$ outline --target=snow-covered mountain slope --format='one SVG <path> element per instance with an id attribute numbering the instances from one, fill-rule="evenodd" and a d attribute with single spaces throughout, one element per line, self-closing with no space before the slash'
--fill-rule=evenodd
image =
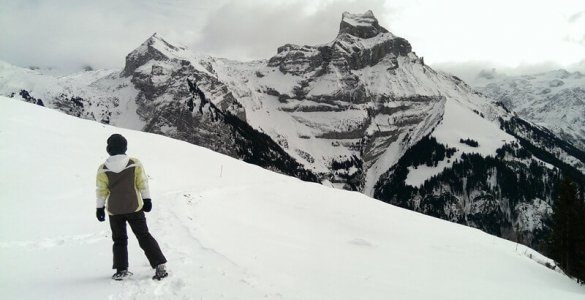
<path id="1" fill-rule="evenodd" d="M 452 158 L 441 161 L 441 164 L 436 166 L 428 166 L 424 165 L 416 168 L 409 168 L 408 176 L 405 183 L 411 186 L 418 187 L 422 185 L 425 181 L 449 168 L 464 154 L 477 153 L 484 157 L 497 155 L 497 150 L 507 144 L 517 142 L 516 138 L 503 131 L 495 124 L 483 118 L 479 115 L 466 108 L 456 101 L 447 101 L 443 120 L 435 129 L 431 135 L 441 144 L 450 145 L 456 149 Z M 478 147 L 474 147 L 460 142 L 461 139 L 472 139 L 478 143 Z"/>
<path id="2" fill-rule="evenodd" d="M 585 152 L 585 93 L 585 76 L 579 72 L 570 73 L 564 70 L 558 70 L 538 74 L 518 76 L 498 76 L 484 72 L 482 77 L 477 82 L 477 88 L 490 97 L 499 101 L 523 118 L 527 120 L 548 128 L 557 135 L 570 142 Z"/>
<path id="3" fill-rule="evenodd" d="M 144 128 L 145 122 L 139 118 L 137 112 L 138 106 L 135 100 L 138 93 L 129 79 L 121 78 L 118 71 L 109 70 L 86 71 L 70 75 L 57 77 L 53 75 L 44 74 L 37 70 L 32 70 L 16 67 L 0 60 L 0 94 L 6 96 L 19 97 L 29 102 L 38 103 L 84 119 L 96 120 L 108 124 L 115 124 L 126 128 L 139 129 Z"/>
<path id="4" fill-rule="evenodd" d="M 548 231 L 547 221 L 552 213 L 555 187 L 561 176 L 558 168 L 553 165 L 562 166 L 556 161 L 549 161 L 550 157 L 539 158 L 541 153 L 527 145 L 524 140 L 501 130 L 498 125 L 467 109 L 456 101 L 447 101 L 443 121 L 435 128 L 434 132 L 409 149 L 387 173 L 383 174 L 375 188 L 374 197 L 390 203 L 444 219 L 482 229 L 487 232 L 532 246 L 541 251 L 547 251 L 546 242 Z M 585 177 L 577 171 L 576 179 Z"/>
<path id="5" fill-rule="evenodd" d="M 389 170 L 406 151 L 435 128 L 443 116 L 446 101 L 454 101 L 471 110 L 482 111 L 487 118 L 497 122 L 498 117 L 506 117 L 504 111 L 454 77 L 432 70 L 413 51 L 407 40 L 394 35 L 379 25 L 372 12 L 368 11 L 364 14 L 343 13 L 338 36 L 330 43 L 314 46 L 285 45 L 277 49 L 278 53 L 267 62 L 235 63 L 228 61 L 216 61 L 212 68 L 220 80 L 225 82 L 246 111 L 246 119 L 253 127 L 260 128 L 283 146 L 294 157 L 341 187 L 358 190 L 371 195 L 380 175 Z"/>
<path id="6" fill-rule="evenodd" d="M 549 260 L 530 249 L 467 227 L 443 221 L 389 205 L 357 193 L 333 189 L 274 173 L 187 143 L 156 135 L 122 129 L 72 117 L 38 106 L 0 96 L 0 155 L 3 159 L 0 171 L 0 207 L 0 263 L 4 269 L 0 274 L 0 298 L 5 299 L 347 299 L 385 299 L 389 296 L 406 299 L 583 299 L 585 289 L 565 276 L 544 266 Z M 152 271 L 133 237 L 129 241 L 131 270 L 136 274 L 129 281 L 117 282 L 111 281 L 111 240 L 107 223 L 99 223 L 94 216 L 94 193 L 95 169 L 106 158 L 105 141 L 111 133 L 121 133 L 129 139 L 129 152 L 142 160 L 149 175 L 154 208 L 147 216 L 151 229 L 169 260 L 170 277 L 160 282 L 150 280 Z"/>

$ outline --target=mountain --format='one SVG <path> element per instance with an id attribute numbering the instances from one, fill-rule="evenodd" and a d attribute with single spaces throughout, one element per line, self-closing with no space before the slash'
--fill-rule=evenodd
<path id="1" fill-rule="evenodd" d="M 3 213 L 0 223 L 0 264 L 8 271 L 0 272 L 0 294 L 3 299 L 333 299 L 387 299 L 390 294 L 406 299 L 582 299 L 585 294 L 584 288 L 559 272 L 547 269 L 553 262 L 529 248 L 466 227 L 429 217 L 380 202 L 358 193 L 338 190 L 280 175 L 197 146 L 158 135 L 123 129 L 71 117 L 59 112 L 0 96 L 0 155 L 4 158 L 0 172 L 0 209 Z M 108 225 L 95 220 L 93 191 L 97 166 L 106 159 L 105 140 L 113 133 L 122 133 L 129 140 L 129 154 L 141 159 L 149 176 L 154 209 L 147 216 L 150 229 L 167 257 L 170 276 L 161 282 L 153 282 L 150 278 L 153 272 L 134 238 L 129 239 L 130 270 L 135 274 L 130 280 L 115 283 L 111 279 L 111 239 Z"/>
<path id="2" fill-rule="evenodd" d="M 201 55 L 154 34 L 127 56 L 122 72 L 94 71 L 58 78 L 46 78 L 32 71 L 3 67 L 0 72 L 12 74 L 0 80 L 0 93 L 52 107 L 73 115 L 117 126 L 160 134 L 179 139 L 286 174 L 340 188 L 358 191 L 385 202 L 479 229 L 544 251 L 557 184 L 564 173 L 585 186 L 585 153 L 546 128 L 523 119 L 498 102 L 475 90 L 455 76 L 433 70 L 413 50 L 409 42 L 381 27 L 372 12 L 361 14 L 343 13 L 338 34 L 331 42 L 315 46 L 286 44 L 278 48 L 274 56 L 266 60 L 240 62 Z"/>
<path id="3" fill-rule="evenodd" d="M 573 144 L 581 150 L 585 152 L 585 124 L 583 120 L 585 113 L 585 75 L 579 72 L 571 73 L 563 69 L 554 71 L 530 75 L 514 76 L 507 76 L 485 71 L 480 73 L 477 88 L 487 96 L 500 102 L 524 119 L 550 129 L 556 135 Z"/>
<path id="4" fill-rule="evenodd" d="M 48 106 L 75 116 L 127 128 L 162 134 L 195 144 L 204 145 L 212 150 L 227 154 L 272 170 L 310 181 L 318 181 L 317 177 L 301 165 L 265 134 L 256 130 L 237 117 L 241 110 L 230 93 L 207 95 L 219 100 L 216 104 L 207 100 L 195 82 L 204 87 L 209 83 L 203 81 L 211 78 L 211 84 L 218 84 L 216 80 L 194 69 L 189 63 L 182 65 L 181 71 L 188 72 L 189 76 L 182 77 L 184 73 L 165 75 L 161 65 L 151 66 L 151 59 L 169 60 L 159 51 L 175 51 L 179 50 L 154 35 L 128 56 L 126 69 L 121 73 L 100 70 L 56 78 L 40 74 L 36 71 L 24 70 L 4 63 L 0 65 L 1 82 L 0 90 L 11 97 L 18 96 L 26 101 Z M 132 78 L 122 76 L 135 62 L 147 59 L 149 65 L 134 69 Z"/>

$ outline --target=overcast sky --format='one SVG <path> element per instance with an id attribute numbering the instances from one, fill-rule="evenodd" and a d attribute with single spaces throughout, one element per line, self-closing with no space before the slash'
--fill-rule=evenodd
<path id="1" fill-rule="evenodd" d="M 585 0 L 389 0 L 113 0 L 0 0 L 0 59 L 21 66 L 55 67 L 71 72 L 87 64 L 95 68 L 123 68 L 125 56 L 156 31 L 170 42 L 187 46 L 195 52 L 241 60 L 264 59 L 274 55 L 278 46 L 288 43 L 315 45 L 329 42 L 336 37 L 342 12 L 364 12 L 371 9 L 383 27 L 410 41 L 415 52 L 428 64 L 455 72 L 473 72 L 484 67 L 513 72 L 531 72 L 561 67 L 585 70 Z"/>

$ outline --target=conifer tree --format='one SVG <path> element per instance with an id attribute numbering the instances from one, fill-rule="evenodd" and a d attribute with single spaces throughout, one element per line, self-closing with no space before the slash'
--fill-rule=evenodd
<path id="1" fill-rule="evenodd" d="M 580 197 L 575 184 L 566 177 L 560 184 L 557 197 L 553 209 L 551 243 L 551 256 L 558 264 L 561 269 L 568 275 L 576 278 L 581 282 L 585 282 L 585 205 Z"/>

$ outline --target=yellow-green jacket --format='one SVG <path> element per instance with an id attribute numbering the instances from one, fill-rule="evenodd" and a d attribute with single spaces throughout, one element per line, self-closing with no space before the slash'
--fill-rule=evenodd
<path id="1" fill-rule="evenodd" d="M 124 154 L 111 156 L 98 169 L 96 181 L 96 195 L 97 199 L 96 204 L 97 208 L 106 207 L 108 214 L 113 215 L 133 213 L 141 210 L 143 206 L 143 199 L 149 199 L 150 195 L 148 185 L 148 180 L 141 162 L 135 158 L 131 158 Z"/>

